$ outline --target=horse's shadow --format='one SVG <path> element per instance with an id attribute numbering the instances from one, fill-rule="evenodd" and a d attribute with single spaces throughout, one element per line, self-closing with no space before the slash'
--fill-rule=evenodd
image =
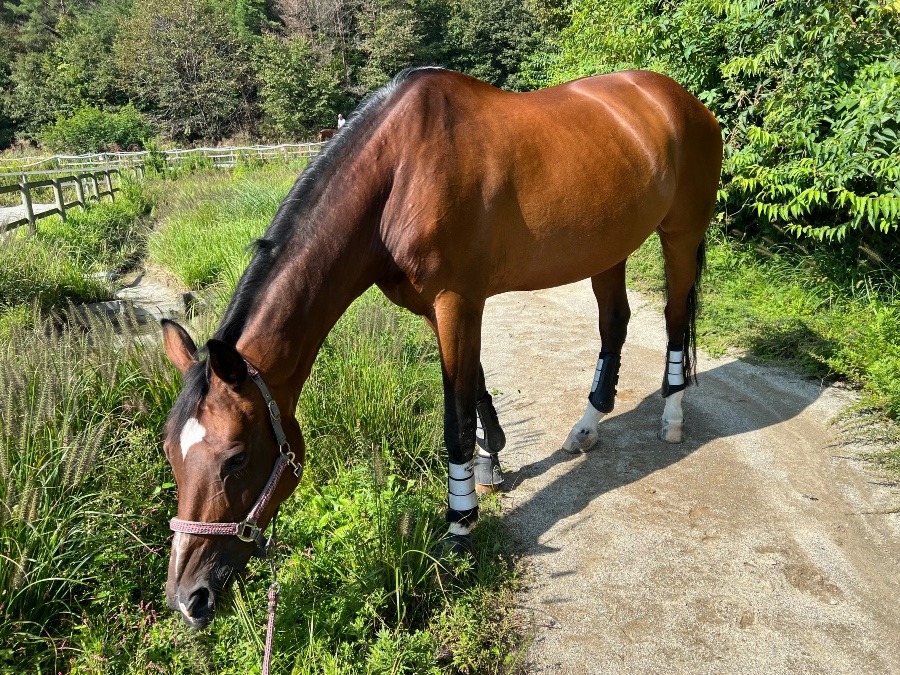
<path id="1" fill-rule="evenodd" d="M 685 395 L 686 441 L 681 444 L 669 444 L 658 439 L 657 434 L 663 401 L 658 391 L 645 397 L 633 408 L 606 418 L 600 425 L 600 444 L 584 458 L 559 450 L 563 440 L 545 432 L 529 433 L 524 445 L 547 448 L 545 456 L 506 473 L 505 491 L 514 495 L 521 485 L 565 463 L 576 464 L 515 505 L 512 517 L 515 523 L 514 541 L 534 555 L 558 550 L 538 543 L 541 537 L 560 521 L 578 514 L 597 497 L 637 481 L 677 463 L 714 440 L 756 431 L 782 423 L 800 414 L 820 397 L 822 390 L 820 383 L 771 369 L 766 369 L 735 360 L 700 373 L 701 387 L 689 389 Z M 509 425 L 509 447 L 521 448 L 515 425 Z M 504 410 L 501 403 L 500 418 L 503 424 Z"/>

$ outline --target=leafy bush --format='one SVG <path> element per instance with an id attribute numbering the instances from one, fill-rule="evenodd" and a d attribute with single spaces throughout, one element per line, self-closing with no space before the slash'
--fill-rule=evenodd
<path id="1" fill-rule="evenodd" d="M 151 125 L 129 104 L 117 112 L 110 112 L 89 106 L 80 107 L 72 116 L 59 118 L 54 125 L 46 128 L 41 134 L 41 143 L 52 151 L 66 153 L 78 154 L 137 149 L 142 148 L 145 141 L 153 134 Z"/>
<path id="2" fill-rule="evenodd" d="M 766 0 L 665 2 L 660 6 L 647 0 L 579 0 L 572 5 L 572 20 L 550 55 L 537 55 L 530 65 L 531 81 L 545 83 L 627 67 L 647 67 L 668 73 L 705 101 L 721 121 L 727 144 L 719 216 L 730 227 L 751 235 L 763 235 L 786 240 L 796 237 L 830 241 L 837 248 L 845 241 L 850 265 L 865 257 L 896 268 L 900 262 L 900 135 L 900 59 L 895 55 L 900 33 L 897 4 L 876 0 Z"/>
<path id="3" fill-rule="evenodd" d="M 256 50 L 254 60 L 260 84 L 259 90 L 261 107 L 266 114 L 266 126 L 270 135 L 280 138 L 296 140 L 310 137 L 320 129 L 335 127 L 338 112 L 343 110 L 346 102 L 340 90 L 340 73 L 339 64 L 323 58 L 315 52 L 309 40 L 301 36 L 284 39 L 269 35 L 260 41 Z"/>

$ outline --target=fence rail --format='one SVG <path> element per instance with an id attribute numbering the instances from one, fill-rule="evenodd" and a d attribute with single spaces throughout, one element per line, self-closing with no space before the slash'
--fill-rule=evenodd
<path id="1" fill-rule="evenodd" d="M 132 168 L 153 159 L 164 161 L 167 166 L 176 167 L 183 165 L 189 158 L 202 157 L 210 160 L 214 167 L 233 167 L 241 158 L 276 159 L 292 159 L 315 156 L 319 151 L 324 143 L 303 143 L 298 144 L 264 145 L 235 147 L 201 148 L 133 152 L 112 152 L 81 155 L 58 155 L 43 158 L 35 157 L 0 157 L 0 177 L 12 174 L 34 174 L 44 171 L 60 171 L 82 169 Z M 15 167 L 11 172 L 3 173 L 4 167 Z"/>
<path id="2" fill-rule="evenodd" d="M 116 192 L 121 191 L 122 170 L 117 168 L 106 168 L 99 170 L 85 171 L 62 176 L 57 175 L 39 180 L 28 180 L 29 174 L 19 174 L 18 184 L 0 185 L 0 195 L 15 192 L 20 192 L 24 216 L 7 222 L 0 222 L 0 234 L 27 224 L 33 234 L 37 220 L 54 215 L 59 215 L 64 222 L 66 218 L 66 210 L 78 206 L 84 208 L 88 199 L 93 198 L 99 201 L 102 197 L 108 196 L 114 201 Z M 54 206 L 49 209 L 36 210 L 32 198 L 33 189 L 52 187 L 54 198 Z M 66 202 L 63 188 L 70 185 L 75 188 L 76 201 Z M 143 165 L 132 169 L 136 176 L 143 175 Z M 58 170 L 39 174 L 59 174 Z M 118 185 L 114 185 L 113 176 L 117 177 Z"/>
<path id="3" fill-rule="evenodd" d="M 33 233 L 36 221 L 57 214 L 65 221 L 66 210 L 78 206 L 85 207 L 86 199 L 107 196 L 114 200 L 114 193 L 120 190 L 122 171 L 132 172 L 136 178 L 144 176 L 146 166 L 163 164 L 168 168 L 178 168 L 202 158 L 216 168 L 233 167 L 241 161 L 253 158 L 260 160 L 288 160 L 313 156 L 319 152 L 324 143 L 306 143 L 261 146 L 179 149 L 175 150 L 107 153 L 74 156 L 60 155 L 43 158 L 0 158 L 0 184 L 0 195 L 20 192 L 22 216 L 6 222 L 0 219 L 0 234 L 27 224 Z M 33 203 L 32 191 L 41 188 L 53 188 L 54 205 L 49 209 Z M 76 201 L 65 202 L 63 188 L 75 187 Z M 4 167 L 14 167 L 15 171 L 3 172 Z M 117 177 L 118 185 L 113 186 L 113 176 Z"/>

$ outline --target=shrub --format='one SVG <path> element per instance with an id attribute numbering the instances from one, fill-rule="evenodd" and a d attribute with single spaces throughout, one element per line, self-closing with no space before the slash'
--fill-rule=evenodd
<path id="1" fill-rule="evenodd" d="M 128 105 L 115 112 L 110 112 L 89 106 L 81 107 L 70 117 L 60 117 L 54 125 L 45 128 L 41 135 L 41 142 L 52 151 L 79 154 L 118 150 L 124 150 L 143 147 L 145 140 L 152 136 L 152 127 L 134 107 Z"/>
<path id="2" fill-rule="evenodd" d="M 646 0 L 577 0 L 572 7 L 572 24 L 564 30 L 554 51 L 531 61 L 532 81 L 546 83 L 628 67 L 646 67 L 670 74 L 710 106 L 722 124 L 727 146 L 719 215 L 729 226 L 750 235 L 762 235 L 785 241 L 803 238 L 826 241 L 849 252 L 843 264 L 853 266 L 864 256 L 896 268 L 900 258 L 900 65 L 895 52 L 900 33 L 897 4 L 874 0 L 771 0 L 766 2 L 710 0 L 657 3 Z"/>

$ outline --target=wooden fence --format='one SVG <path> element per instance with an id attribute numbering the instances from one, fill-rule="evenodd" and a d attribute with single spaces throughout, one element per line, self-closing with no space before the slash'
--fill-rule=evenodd
<path id="1" fill-rule="evenodd" d="M 248 160 L 255 159 L 267 161 L 276 160 L 287 160 L 315 156 L 319 151 L 324 143 L 304 143 L 267 146 L 260 145 L 256 146 L 182 149 L 132 152 L 112 152 L 82 155 L 57 155 L 50 157 L 0 157 L 0 176 L 6 167 L 12 167 L 15 173 L 30 173 L 36 171 L 54 169 L 68 169 L 129 168 L 149 162 L 163 162 L 169 167 L 174 168 L 203 157 L 216 167 L 232 167 L 241 159 Z"/>
<path id="2" fill-rule="evenodd" d="M 117 168 L 104 168 L 98 170 L 73 173 L 69 170 L 52 170 L 19 174 L 18 184 L 0 185 L 0 195 L 8 193 L 19 192 L 21 196 L 23 216 L 7 222 L 0 222 L 0 234 L 23 225 L 27 225 L 34 234 L 36 220 L 58 214 L 64 222 L 66 218 L 66 210 L 78 206 L 84 208 L 88 199 L 93 198 L 99 200 L 106 195 L 114 200 L 114 196 L 121 188 L 122 170 Z M 32 197 L 33 191 L 41 188 L 51 188 L 54 196 L 54 207 L 47 209 L 36 210 Z M 76 199 L 70 202 L 65 201 L 64 187 L 70 186 L 74 187 Z M 132 168 L 135 177 L 144 175 L 143 165 Z M 117 184 L 112 180 L 115 175 Z"/>
<path id="3" fill-rule="evenodd" d="M 20 192 L 22 216 L 6 222 L 0 221 L 0 234 L 27 224 L 33 234 L 37 220 L 54 215 L 66 220 L 66 210 L 78 206 L 84 208 L 87 199 L 108 196 L 112 199 L 120 189 L 123 170 L 133 174 L 135 178 L 143 178 L 147 164 L 175 169 L 202 163 L 218 168 L 233 167 L 241 161 L 281 161 L 314 156 L 322 147 L 322 142 L 268 146 L 201 148 L 178 150 L 108 153 L 74 156 L 59 155 L 45 158 L 0 158 L 0 184 L 0 195 Z M 33 191 L 42 188 L 52 188 L 55 204 L 49 208 L 36 208 L 32 198 Z M 74 187 L 76 200 L 66 203 L 64 189 Z M 4 167 L 15 167 L 15 171 L 3 172 Z M 117 179 L 114 186 L 113 177 Z"/>

